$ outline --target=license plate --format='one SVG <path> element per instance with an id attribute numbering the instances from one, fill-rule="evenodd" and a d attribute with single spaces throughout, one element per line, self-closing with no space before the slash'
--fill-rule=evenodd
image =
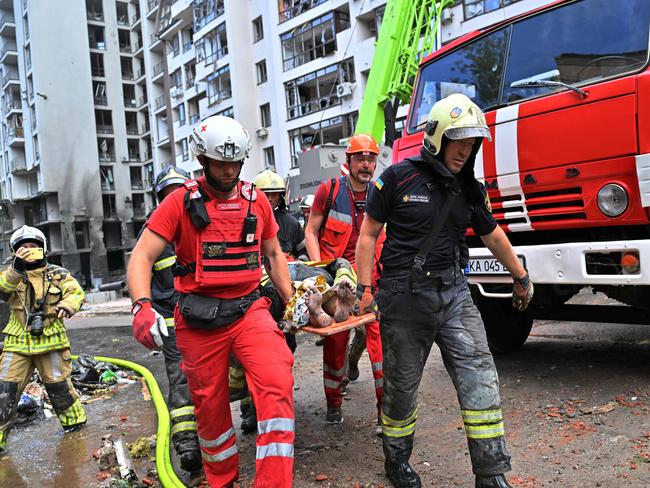
<path id="1" fill-rule="evenodd" d="M 507 268 L 503 265 L 494 257 L 474 257 L 469 259 L 468 264 L 465 269 L 465 274 L 470 275 L 509 275 L 510 273 Z M 523 257 L 519 256 L 519 260 L 524 266 L 524 261 Z"/>

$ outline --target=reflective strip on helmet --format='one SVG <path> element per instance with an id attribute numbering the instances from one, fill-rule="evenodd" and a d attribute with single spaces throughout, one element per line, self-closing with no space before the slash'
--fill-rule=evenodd
<path id="1" fill-rule="evenodd" d="M 265 458 L 274 456 L 277 457 L 281 457 L 294 458 L 294 448 L 293 444 L 287 443 L 272 443 L 265 445 L 257 446 L 256 456 L 256 460 L 260 460 Z"/>
<path id="2" fill-rule="evenodd" d="M 457 140 L 475 137 L 483 137 L 491 139 L 491 135 L 489 129 L 484 127 L 449 127 L 444 133 L 445 136 L 453 140 Z"/>
<path id="3" fill-rule="evenodd" d="M 499 422 L 501 423 L 490 425 L 465 425 L 466 434 L 469 439 L 480 439 L 493 438 L 500 437 L 505 435 L 505 431 L 503 422 Z"/>
<path id="4" fill-rule="evenodd" d="M 184 422 L 180 422 L 173 425 L 171 430 L 171 434 L 172 436 L 176 434 L 177 433 L 187 431 L 195 431 L 197 430 L 196 423 L 195 421 L 186 421 Z"/>
<path id="5" fill-rule="evenodd" d="M 182 407 L 175 409 L 170 410 L 170 415 L 172 419 L 188 415 L 194 415 L 194 406 L 188 406 Z"/>
<path id="6" fill-rule="evenodd" d="M 203 459 L 208 462 L 221 462 L 237 454 L 237 445 L 235 444 L 229 448 L 219 453 L 215 454 L 210 454 L 205 452 L 201 449 L 201 454 Z"/>
<path id="7" fill-rule="evenodd" d="M 273 418 L 257 422 L 258 434 L 267 434 L 274 431 L 279 431 L 294 432 L 295 428 L 295 423 L 294 419 L 288 418 Z"/>
<path id="8" fill-rule="evenodd" d="M 159 271 L 168 268 L 172 266 L 176 263 L 176 256 L 174 255 L 175 256 L 170 256 L 168 257 L 155 262 L 153 267 L 155 271 Z"/>
<path id="9" fill-rule="evenodd" d="M 227 440 L 235 434 L 235 430 L 232 426 L 230 429 L 215 439 L 212 440 L 204 439 L 199 436 L 199 443 L 201 447 L 206 448 L 214 448 L 224 444 Z"/>

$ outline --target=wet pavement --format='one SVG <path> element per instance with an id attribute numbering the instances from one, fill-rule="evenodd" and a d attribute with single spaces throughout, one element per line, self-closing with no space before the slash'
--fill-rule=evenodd
<path id="1" fill-rule="evenodd" d="M 514 469 L 509 475 L 512 486 L 530 488 L 553 487 L 650 487 L 650 327 L 566 322 L 536 322 L 531 337 L 520 352 L 497 357 L 508 443 Z M 376 413 L 372 378 L 367 354 L 362 358 L 360 379 L 352 384 L 344 404 L 344 423 L 333 426 L 324 423 L 325 405 L 322 383 L 322 349 L 314 344 L 315 336 L 299 333 L 294 377 L 297 422 L 294 487 L 390 487 L 383 473 L 382 441 L 374 435 Z M 9 454 L 0 460 L 0 486 L 99 486 L 97 462 L 90 457 L 110 425 L 129 440 L 155 433 L 155 415 L 152 402 L 144 402 L 139 386 L 121 391 L 116 399 L 87 405 L 89 424 L 85 430 L 63 436 L 55 419 L 12 433 Z M 473 487 L 473 478 L 455 392 L 435 347 L 427 364 L 419 395 L 419 418 L 412 464 L 422 477 L 423 486 L 452 487 Z M 121 358 L 142 364 L 154 373 L 165 395 L 167 387 L 162 356 L 153 356 L 131 338 L 130 316 L 109 316 L 69 320 L 73 352 Z M 250 486 L 254 477 L 255 436 L 240 434 L 237 403 L 231 406 L 238 437 L 242 486 Z M 122 414 L 130 417 L 126 423 L 119 420 Z"/>

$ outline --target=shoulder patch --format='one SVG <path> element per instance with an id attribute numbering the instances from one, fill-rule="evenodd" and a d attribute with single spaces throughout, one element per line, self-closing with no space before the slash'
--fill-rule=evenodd
<path id="1" fill-rule="evenodd" d="M 253 189 L 251 183 L 247 183 L 242 185 L 241 190 L 241 194 L 244 199 L 248 201 L 252 201 L 252 202 L 256 201 L 257 195 L 257 193 L 255 189 Z"/>
<path id="2" fill-rule="evenodd" d="M 484 202 L 486 209 L 490 212 L 492 212 L 491 202 L 490 201 L 489 196 L 486 191 L 484 198 Z"/>
<path id="3" fill-rule="evenodd" d="M 379 190 L 381 190 L 384 184 L 384 183 L 381 178 L 378 178 L 375 182 L 375 187 Z"/>

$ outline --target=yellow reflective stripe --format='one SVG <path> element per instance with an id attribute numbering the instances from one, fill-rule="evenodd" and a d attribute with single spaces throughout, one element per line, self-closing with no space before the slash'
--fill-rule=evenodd
<path id="1" fill-rule="evenodd" d="M 400 420 L 396 420 L 389 417 L 382 412 L 381 417 L 382 415 L 382 424 L 393 427 L 403 427 L 409 425 L 417 419 L 417 407 L 406 419 Z"/>
<path id="2" fill-rule="evenodd" d="M 168 268 L 172 266 L 176 263 L 176 256 L 174 255 L 155 262 L 153 267 L 155 271 L 159 271 Z"/>
<path id="3" fill-rule="evenodd" d="M 384 436 L 391 437 L 403 437 L 414 434 L 416 425 L 414 421 L 409 427 L 399 428 L 395 428 L 384 425 L 382 425 L 382 432 Z"/>
<path id="4" fill-rule="evenodd" d="M 473 439 L 477 439 L 494 438 L 506 435 L 505 434 L 504 423 L 500 421 L 499 423 L 491 425 L 473 426 L 475 425 L 465 425 L 466 434 L 468 438 Z"/>
<path id="5" fill-rule="evenodd" d="M 353 269 L 344 267 L 337 269 L 334 280 L 334 284 L 338 284 L 342 278 L 348 278 L 355 286 L 357 283 L 357 276 Z"/>
<path id="6" fill-rule="evenodd" d="M 185 422 L 180 422 L 172 426 L 171 433 L 172 436 L 179 432 L 188 431 L 195 431 L 197 430 L 196 423 L 195 421 L 187 421 Z"/>
<path id="7" fill-rule="evenodd" d="M 17 287 L 17 284 L 12 284 L 8 282 L 5 278 L 5 274 L 3 273 L 1 274 L 0 275 L 0 288 L 1 288 L 6 292 L 11 293 L 15 291 Z"/>
<path id="8" fill-rule="evenodd" d="M 174 327 L 174 318 L 172 317 L 168 318 L 166 318 L 164 319 L 165 323 L 168 327 Z"/>
<path id="9" fill-rule="evenodd" d="M 494 410 L 477 411 L 467 410 L 461 410 L 464 422 L 473 424 L 478 423 L 488 423 L 490 422 L 501 421 L 503 418 L 501 409 Z"/>
<path id="10" fill-rule="evenodd" d="M 175 418 L 187 415 L 194 415 L 194 406 L 187 406 L 171 410 L 170 415 L 172 419 Z"/>
<path id="11" fill-rule="evenodd" d="M 57 417 L 58 417 L 63 427 L 68 427 L 86 422 L 87 418 L 83 407 L 78 399 L 76 399 L 72 406 L 67 409 L 63 412 L 57 413 Z"/>

